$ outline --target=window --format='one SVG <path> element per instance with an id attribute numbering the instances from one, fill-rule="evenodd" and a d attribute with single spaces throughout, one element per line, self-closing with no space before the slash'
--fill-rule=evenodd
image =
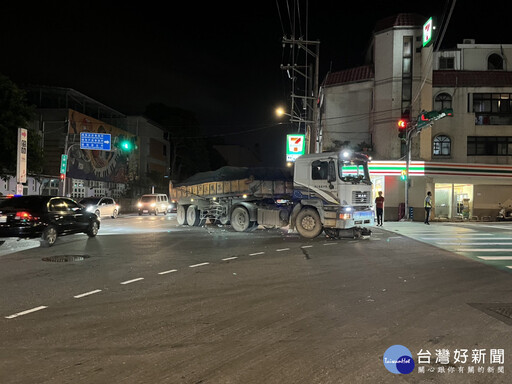
<path id="1" fill-rule="evenodd" d="M 328 172 L 328 162 L 324 161 L 316 161 L 312 163 L 312 172 L 311 176 L 312 180 L 327 180 Z"/>
<path id="2" fill-rule="evenodd" d="M 503 70 L 503 59 L 500 55 L 496 54 L 491 54 L 488 58 L 488 70 Z"/>
<path id="3" fill-rule="evenodd" d="M 512 93 L 474 93 L 472 96 L 472 110 L 475 114 L 475 125 L 512 125 Z M 469 98 L 470 102 L 471 104 L 471 98 Z"/>
<path id="4" fill-rule="evenodd" d="M 65 201 L 64 199 L 67 209 L 67 211 L 72 212 L 78 211 L 82 208 L 77 203 L 72 200 L 68 199 L 66 199 Z"/>
<path id="5" fill-rule="evenodd" d="M 67 211 L 67 205 L 65 201 L 62 199 L 58 198 L 56 199 L 52 199 L 50 200 L 49 209 L 52 212 L 63 212 Z"/>
<path id="6" fill-rule="evenodd" d="M 454 58 L 452 57 L 440 57 L 439 60 L 439 69 L 441 70 L 445 70 L 454 69 Z"/>
<path id="7" fill-rule="evenodd" d="M 452 97 L 447 93 L 440 93 L 435 97 L 434 106 L 434 110 L 440 111 L 441 110 L 447 108 L 452 108 Z"/>
<path id="8" fill-rule="evenodd" d="M 500 136 L 502 137 L 480 136 L 468 136 L 467 141 L 467 156 L 512 156 L 512 137 L 508 137 Z"/>
<path id="9" fill-rule="evenodd" d="M 412 101 L 412 83 L 413 61 L 413 36 L 403 36 L 402 73 L 402 106 L 401 104 L 402 113 L 407 109 L 409 109 Z"/>
<path id="10" fill-rule="evenodd" d="M 451 153 L 451 142 L 450 138 L 444 135 L 439 135 L 434 138 L 433 143 L 433 155 L 440 156 L 449 156 Z"/>

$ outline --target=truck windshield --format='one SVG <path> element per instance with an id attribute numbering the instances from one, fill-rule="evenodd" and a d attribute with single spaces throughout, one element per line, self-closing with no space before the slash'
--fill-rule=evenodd
<path id="1" fill-rule="evenodd" d="M 369 175 L 367 162 L 359 160 L 341 160 L 339 168 L 339 176 L 342 181 L 346 182 L 350 182 L 354 184 L 364 183 L 365 184 L 371 184 Z"/>

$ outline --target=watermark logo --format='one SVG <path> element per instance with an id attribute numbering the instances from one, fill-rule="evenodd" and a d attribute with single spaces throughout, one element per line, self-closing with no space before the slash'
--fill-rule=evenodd
<path id="1" fill-rule="evenodd" d="M 407 374 L 411 373 L 414 369 L 415 365 L 412 355 L 408 348 L 401 345 L 393 345 L 386 350 L 384 354 L 383 361 L 384 365 L 389 372 L 396 374 Z"/>

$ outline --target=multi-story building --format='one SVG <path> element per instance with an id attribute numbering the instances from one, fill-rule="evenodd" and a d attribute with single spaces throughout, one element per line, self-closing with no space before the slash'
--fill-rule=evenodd
<path id="1" fill-rule="evenodd" d="M 345 146 L 368 151 L 374 160 L 371 167 L 375 190 L 383 190 L 386 197 L 385 219 L 396 219 L 404 215 L 400 211 L 406 199 L 406 185 L 400 178 L 401 171 L 405 169 L 407 151 L 403 140 L 398 137 L 397 121 L 406 116 L 414 123 L 420 112 L 453 108 L 454 116 L 438 120 L 430 127 L 426 127 L 412 138 L 408 196 L 408 203 L 416 220 L 423 220 L 423 200 L 428 190 L 434 193 L 434 216 L 441 219 L 494 217 L 500 204 L 512 198 L 512 73 L 507 66 L 507 57 L 512 56 L 512 46 L 499 44 L 476 44 L 474 40 L 465 40 L 454 49 L 434 51 L 433 46 L 422 47 L 423 25 L 428 18 L 417 15 L 402 14 L 377 22 L 364 66 L 327 74 L 321 88 L 319 122 L 321 147 L 326 151 Z"/>
<path id="2" fill-rule="evenodd" d="M 141 179 L 141 184 L 146 188 L 150 187 L 152 189 L 146 190 L 146 194 L 152 191 L 163 193 L 167 193 L 168 190 L 170 158 L 170 148 L 169 135 L 167 131 L 157 123 L 143 116 L 127 116 L 127 129 L 138 137 L 140 145 L 139 151 L 140 153 L 140 162 L 139 166 Z M 164 184 L 166 184 L 166 188 L 162 189 Z"/>
<path id="3" fill-rule="evenodd" d="M 26 87 L 28 101 L 37 107 L 37 118 L 31 123 L 41 132 L 44 157 L 43 174 L 48 175 L 42 182 L 41 194 L 65 194 L 77 198 L 89 196 L 107 196 L 118 197 L 123 196 L 130 185 L 137 182 L 139 178 L 139 157 L 137 137 L 119 125 L 127 118 L 122 114 L 73 89 L 56 87 Z M 111 151 L 82 149 L 80 143 L 81 132 L 111 134 Z M 116 146 L 123 140 L 129 140 L 134 144 L 132 152 L 124 152 Z M 62 180 L 60 173 L 62 155 L 68 155 L 66 178 Z M 108 124 L 108 120 L 117 121 L 116 125 Z M 61 178 L 59 191 L 55 186 Z"/>

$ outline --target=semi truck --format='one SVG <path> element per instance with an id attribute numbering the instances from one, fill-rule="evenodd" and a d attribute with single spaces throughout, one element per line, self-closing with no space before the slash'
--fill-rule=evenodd
<path id="1" fill-rule="evenodd" d="M 207 220 L 224 225 L 230 224 L 235 231 L 242 232 L 252 231 L 261 225 L 267 228 L 289 226 L 290 231 L 296 230 L 301 237 L 309 239 L 315 238 L 323 232 L 328 236 L 334 238 L 350 237 L 355 238 L 371 235 L 371 227 L 375 225 L 375 215 L 372 204 L 372 187 L 368 167 L 369 159 L 367 155 L 361 153 L 348 151 L 341 151 L 302 155 L 297 158 L 293 166 L 293 171 L 269 168 L 223 167 L 215 171 L 199 173 L 177 185 L 169 184 L 169 198 L 177 203 L 177 220 L 179 225 L 199 226 L 205 224 Z"/>

